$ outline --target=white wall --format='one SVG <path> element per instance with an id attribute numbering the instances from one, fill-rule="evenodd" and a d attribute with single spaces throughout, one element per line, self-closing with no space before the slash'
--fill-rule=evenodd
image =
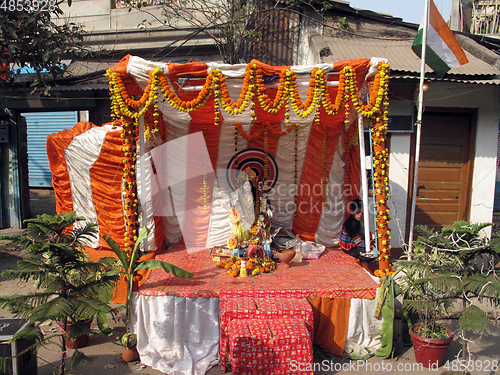
<path id="1" fill-rule="evenodd" d="M 492 220 L 495 184 L 498 130 L 500 107 L 499 87 L 493 85 L 481 84 L 437 83 L 430 83 L 424 98 L 424 108 L 435 107 L 457 107 L 477 109 L 477 127 L 475 145 L 475 157 L 473 165 L 472 193 L 470 204 L 470 222 L 488 222 Z M 401 247 L 403 243 L 401 239 L 405 237 L 406 213 L 411 209 L 410 202 L 407 202 L 409 160 L 410 139 L 409 135 L 393 133 L 391 138 L 390 181 L 391 194 L 390 207 L 392 219 L 390 226 L 392 233 L 392 247 Z M 412 114 L 414 110 L 413 104 L 408 102 L 391 101 L 389 108 L 390 115 Z"/>
<path id="2" fill-rule="evenodd" d="M 129 12 L 128 8 L 111 9 L 111 1 L 95 0 L 73 0 L 70 8 L 65 1 L 60 6 L 64 13 L 60 18 L 61 23 L 69 21 L 84 25 L 87 32 L 113 31 L 136 30 L 144 20 L 147 24 L 148 28 L 153 29 L 163 26 L 161 20 L 165 20 L 162 6 L 148 6 L 141 9 L 133 9 Z M 176 26 L 180 28 L 188 28 L 193 27 L 186 20 L 178 19 Z M 192 15 L 198 19 L 206 17 L 200 13 Z"/>
<path id="3" fill-rule="evenodd" d="M 391 247 L 402 247 L 404 241 L 407 209 L 411 209 L 407 203 L 407 198 L 409 183 L 410 157 L 410 149 L 411 133 L 400 133 L 392 132 L 390 140 L 389 181 L 390 193 L 389 202 L 390 215 L 392 219 L 389 225 L 391 232 Z M 392 100 L 389 106 L 389 115 L 398 116 L 412 116 L 413 112 L 413 103 L 409 101 L 400 101 Z"/>

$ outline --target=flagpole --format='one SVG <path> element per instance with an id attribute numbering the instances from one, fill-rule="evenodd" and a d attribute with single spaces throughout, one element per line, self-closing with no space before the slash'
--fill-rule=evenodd
<path id="1" fill-rule="evenodd" d="M 423 32 L 422 50 L 421 57 L 421 65 L 418 100 L 417 120 L 415 155 L 414 168 L 413 183 L 411 205 L 410 223 L 409 230 L 408 250 L 411 254 L 412 250 L 413 234 L 415 221 L 416 203 L 416 199 L 418 187 L 418 174 L 420 155 L 420 149 L 421 129 L 423 113 L 423 102 L 425 71 L 425 66 L 427 43 L 427 34 L 429 22 L 429 8 L 430 0 L 425 0 L 425 12 Z"/>

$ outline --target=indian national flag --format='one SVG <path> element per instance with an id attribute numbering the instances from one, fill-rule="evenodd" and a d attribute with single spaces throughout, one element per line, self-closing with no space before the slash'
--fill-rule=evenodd
<path id="1" fill-rule="evenodd" d="M 468 59 L 455 37 L 440 14 L 437 8 L 432 0 L 430 0 L 429 19 L 429 25 L 427 35 L 426 64 L 430 67 L 441 77 L 443 76 L 451 69 L 467 63 Z M 425 21 L 425 17 L 421 23 L 418 31 L 412 46 L 413 51 L 420 57 L 422 56 L 423 34 L 423 29 Z"/>

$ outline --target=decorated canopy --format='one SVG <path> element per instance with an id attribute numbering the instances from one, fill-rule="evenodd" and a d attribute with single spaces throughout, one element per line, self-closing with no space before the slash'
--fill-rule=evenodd
<path id="1" fill-rule="evenodd" d="M 290 229 L 304 239 L 330 246 L 337 244 L 348 200 L 359 197 L 359 161 L 357 116 L 361 115 L 373 131 L 374 191 L 376 198 L 377 231 L 381 269 L 387 269 L 390 250 L 387 201 L 388 191 L 388 155 L 385 146 L 385 132 L 387 128 L 387 95 L 389 66 L 380 59 L 359 59 L 315 66 L 270 66 L 254 60 L 248 64 L 230 65 L 210 63 L 165 64 L 127 56 L 106 73 L 109 78 L 113 124 L 100 127 L 84 124 L 49 138 L 48 147 L 59 211 L 73 209 L 99 224 L 100 233 L 113 237 L 123 246 L 130 249 L 140 227 L 146 223 L 150 231 L 147 250 L 154 250 L 184 241 L 188 250 L 193 251 L 226 244 L 230 229 L 228 215 L 223 203 L 229 200 L 238 171 L 250 168 L 257 173 L 261 192 L 267 194 L 273 209 L 273 225 Z M 106 246 L 96 241 L 93 247 Z"/>

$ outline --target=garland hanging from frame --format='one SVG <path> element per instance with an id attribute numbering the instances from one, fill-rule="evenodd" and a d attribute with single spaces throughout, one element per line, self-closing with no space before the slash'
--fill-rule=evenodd
<path id="1" fill-rule="evenodd" d="M 234 125 L 235 152 L 238 151 L 237 136 L 241 135 L 244 139 L 253 139 L 264 136 L 264 144 L 266 149 L 269 135 L 276 137 L 286 135 L 295 129 L 295 160 L 294 181 L 297 185 L 297 146 L 298 128 L 290 119 L 290 109 L 300 118 L 314 117 L 314 124 L 321 127 L 319 114 L 320 110 L 331 116 L 338 114 L 342 108 L 345 112 L 345 122 L 349 123 L 349 112 L 353 106 L 360 115 L 371 119 L 374 150 L 374 184 L 376 199 L 376 215 L 378 230 L 379 266 L 381 270 L 389 270 L 390 244 L 389 215 L 387 201 L 389 195 L 388 178 L 388 154 L 385 144 L 387 128 L 389 65 L 381 62 L 369 91 L 369 102 L 364 104 L 358 92 L 356 74 L 353 68 L 346 64 L 339 73 L 338 86 L 334 99 L 329 92 L 327 74 L 324 70 L 317 68 L 312 70 L 305 102 L 300 98 L 296 73 L 286 67 L 281 70 L 276 94 L 274 98 L 266 93 L 263 68 L 260 62 L 254 60 L 246 66 L 242 89 L 237 100 L 231 98 L 226 82 L 226 77 L 220 69 L 213 69 L 208 73 L 203 86 L 194 99 L 183 101 L 170 86 L 168 76 L 157 67 L 149 72 L 149 81 L 140 98 L 135 99 L 128 93 L 122 75 L 111 68 L 106 74 L 109 79 L 112 116 L 116 125 L 122 125 L 123 151 L 123 165 L 126 176 L 123 186 L 126 229 L 126 248 L 130 251 L 137 232 L 137 190 L 134 167 L 136 158 L 138 130 L 138 118 L 145 115 L 148 110 L 152 111 L 154 121 L 144 121 L 145 137 L 150 140 L 158 130 L 158 101 L 161 97 L 177 110 L 189 113 L 205 105 L 210 97 L 214 96 L 214 126 L 220 126 L 222 118 L 221 110 L 233 115 L 240 115 L 250 106 L 251 124 L 256 122 L 255 101 L 266 113 L 275 114 L 283 108 L 285 130 L 280 132 L 275 130 L 266 124 L 260 131 L 250 135 L 244 132 L 240 122 Z M 326 193 L 326 125 L 323 125 L 323 200 Z"/>

